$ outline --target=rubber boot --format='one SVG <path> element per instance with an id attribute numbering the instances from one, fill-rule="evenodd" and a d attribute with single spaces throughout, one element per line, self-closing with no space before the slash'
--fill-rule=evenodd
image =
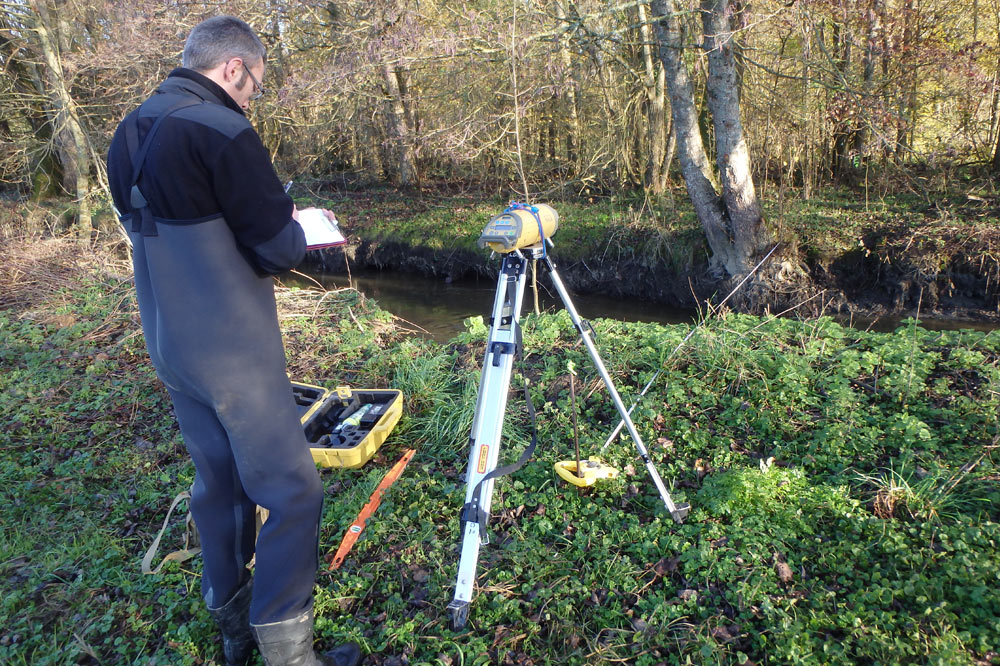
<path id="1" fill-rule="evenodd" d="M 253 654 L 255 643 L 250 629 L 249 612 L 252 593 L 252 578 L 243 585 L 225 605 L 217 609 L 208 608 L 209 612 L 217 624 L 221 632 L 223 639 L 224 654 L 227 666 L 246 666 Z"/>
<path id="2" fill-rule="evenodd" d="M 360 646 L 352 642 L 342 645 L 322 655 L 317 654 L 313 648 L 313 611 L 311 609 L 297 617 L 281 622 L 250 626 L 255 637 L 266 666 L 356 666 L 361 658 Z"/>

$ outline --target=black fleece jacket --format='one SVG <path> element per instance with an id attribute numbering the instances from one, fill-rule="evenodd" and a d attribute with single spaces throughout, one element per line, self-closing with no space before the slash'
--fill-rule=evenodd
<path id="1" fill-rule="evenodd" d="M 278 273 L 298 265 L 304 255 L 304 238 L 300 229 L 291 217 L 293 202 L 284 191 L 266 150 L 242 110 L 218 84 L 193 70 L 178 68 L 171 72 L 156 92 L 193 97 L 203 103 L 178 111 L 166 118 L 158 130 L 142 169 L 138 184 L 156 223 L 177 225 L 193 224 L 218 217 L 225 219 L 243 253 L 255 267 L 270 273 Z M 114 203 L 125 223 L 131 216 L 130 193 L 132 166 L 125 135 L 126 118 L 115 133 L 108 153 L 108 176 Z M 156 118 L 155 104 L 147 103 L 129 115 L 138 114 L 138 132 L 140 145 Z"/>

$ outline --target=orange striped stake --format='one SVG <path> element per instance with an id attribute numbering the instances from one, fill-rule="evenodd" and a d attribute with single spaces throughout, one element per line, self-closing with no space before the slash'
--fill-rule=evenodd
<path id="1" fill-rule="evenodd" d="M 379 485 L 372 494 L 368 502 L 362 509 L 355 520 L 346 532 L 340 545 L 329 566 L 328 570 L 333 571 L 340 567 L 344 559 L 358 539 L 365 526 L 367 521 L 373 514 L 378 507 L 386 490 L 399 478 L 408 463 L 416 451 L 409 448 L 385 476 Z"/>

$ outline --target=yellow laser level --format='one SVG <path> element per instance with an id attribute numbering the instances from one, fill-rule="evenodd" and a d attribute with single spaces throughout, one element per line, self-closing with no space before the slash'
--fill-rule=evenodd
<path id="1" fill-rule="evenodd" d="M 543 204 L 532 205 L 512 204 L 507 210 L 491 219 L 486 226 L 477 242 L 479 248 L 488 247 L 498 253 L 505 253 L 539 244 L 545 239 L 550 238 L 558 229 L 558 213 L 550 206 Z"/>

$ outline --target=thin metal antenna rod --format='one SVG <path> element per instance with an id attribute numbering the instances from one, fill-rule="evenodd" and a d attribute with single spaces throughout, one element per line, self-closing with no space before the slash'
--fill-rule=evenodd
<path id="1" fill-rule="evenodd" d="M 583 341 L 625 425 L 629 432 L 644 463 L 665 505 L 675 522 L 680 524 L 691 509 L 687 503 L 679 506 L 674 504 L 652 462 L 639 434 L 622 401 L 587 329 L 583 324 L 550 258 L 546 255 L 543 259 L 549 271 L 551 279 Z"/>
<path id="2" fill-rule="evenodd" d="M 670 353 L 663 362 L 664 366 L 673 356 L 709 318 L 723 306 L 767 260 L 777 248 L 777 243 L 768 253 L 733 289 L 716 307 L 709 304 L 709 315 L 700 321 Z M 663 371 L 662 365 L 642 390 L 628 410 L 629 416 Z M 621 420 L 601 447 L 601 452 L 618 436 L 625 424 L 624 420 Z"/>

